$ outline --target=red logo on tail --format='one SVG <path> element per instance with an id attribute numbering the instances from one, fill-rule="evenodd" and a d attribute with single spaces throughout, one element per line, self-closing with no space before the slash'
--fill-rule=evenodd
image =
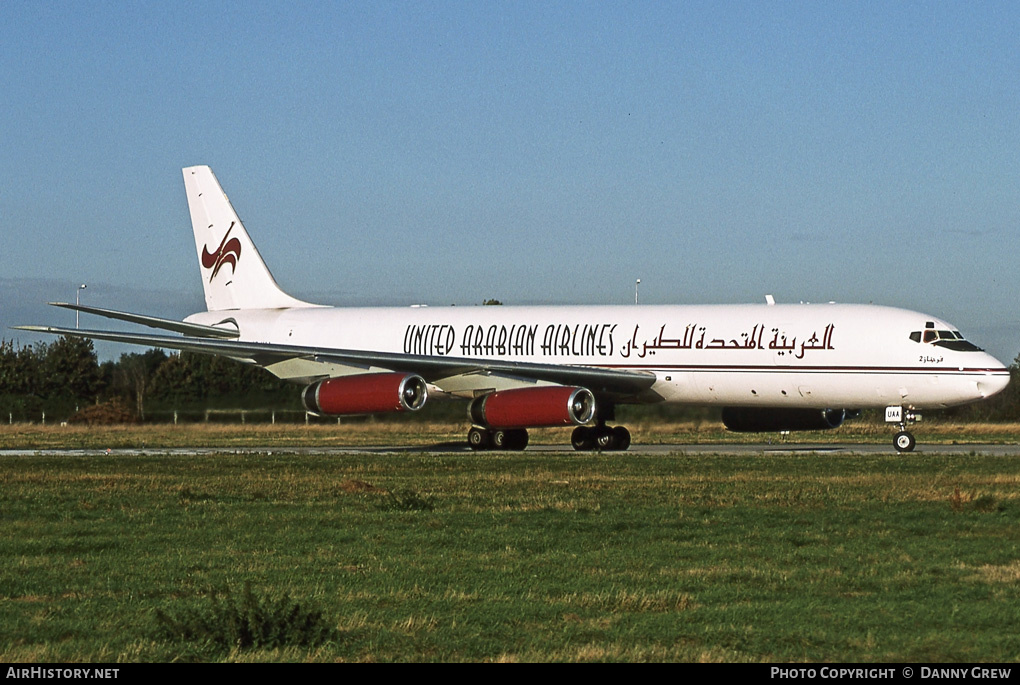
<path id="1" fill-rule="evenodd" d="M 210 278 L 210 282 L 215 278 L 223 264 L 228 263 L 231 265 L 232 273 L 236 270 L 237 261 L 239 260 L 241 251 L 241 246 L 240 242 L 237 238 L 227 239 L 235 223 L 232 222 L 219 247 L 212 254 L 208 250 L 208 246 L 204 246 L 201 262 L 204 268 L 213 268 Z"/>

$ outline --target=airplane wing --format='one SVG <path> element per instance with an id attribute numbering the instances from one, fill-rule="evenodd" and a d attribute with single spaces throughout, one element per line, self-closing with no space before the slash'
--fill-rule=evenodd
<path id="1" fill-rule="evenodd" d="M 656 380 L 655 375 L 647 372 L 587 366 L 547 364 L 481 359 L 415 355 L 367 351 L 311 347 L 207 338 L 166 336 L 162 335 L 38 326 L 15 326 L 20 330 L 227 356 L 237 360 L 266 367 L 272 371 L 275 366 L 303 360 L 302 373 L 286 377 L 290 380 L 311 381 L 331 376 L 330 367 L 337 366 L 364 370 L 371 368 L 417 373 L 430 383 L 438 382 L 440 389 L 444 379 L 471 375 L 496 376 L 586 387 L 594 393 L 633 398 L 648 391 Z M 481 381 L 477 388 L 489 388 L 492 384 Z M 198 326 L 203 330 L 214 327 Z"/>

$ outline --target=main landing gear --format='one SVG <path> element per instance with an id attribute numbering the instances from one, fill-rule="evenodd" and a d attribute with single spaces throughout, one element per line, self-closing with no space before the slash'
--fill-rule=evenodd
<path id="1" fill-rule="evenodd" d="M 623 426 L 609 427 L 603 423 L 594 427 L 582 426 L 575 428 L 571 437 L 571 444 L 576 451 L 623 451 L 629 448 L 631 441 L 630 431 Z M 467 437 L 469 446 L 476 451 L 489 450 L 522 451 L 527 447 L 529 440 L 528 432 L 524 429 L 490 429 L 472 425 Z"/>
<path id="2" fill-rule="evenodd" d="M 468 444 L 474 450 L 489 450 L 487 449 L 514 451 L 521 451 L 525 449 L 529 441 L 528 431 L 523 429 L 493 430 L 474 426 L 468 432 Z"/>
<path id="3" fill-rule="evenodd" d="M 886 408 L 886 421 L 890 423 L 897 423 L 900 429 L 894 437 L 893 444 L 896 450 L 901 453 L 913 451 L 916 445 L 916 441 L 912 433 L 906 429 L 907 425 L 921 420 L 921 415 L 913 412 L 902 406 L 891 406 Z"/>
<path id="4" fill-rule="evenodd" d="M 602 423 L 595 427 L 580 426 L 574 429 L 571 438 L 571 444 L 576 451 L 623 451 L 629 448 L 631 441 L 629 430 L 623 426 L 609 427 Z"/>

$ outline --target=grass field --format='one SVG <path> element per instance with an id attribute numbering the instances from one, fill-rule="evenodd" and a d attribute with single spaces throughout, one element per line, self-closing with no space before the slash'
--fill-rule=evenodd
<path id="1" fill-rule="evenodd" d="M 722 456 L 495 453 L 299 456 L 274 454 L 0 457 L 0 635 L 0 660 L 22 662 L 220 660 L 229 661 L 1013 661 L 1020 657 L 1020 490 L 1020 457 L 898 455 L 867 456 L 804 454 Z M 324 642 L 243 648 L 162 631 L 157 611 L 187 623 L 243 594 L 246 585 L 265 607 L 286 593 L 292 601 L 320 612 L 328 634 Z"/>

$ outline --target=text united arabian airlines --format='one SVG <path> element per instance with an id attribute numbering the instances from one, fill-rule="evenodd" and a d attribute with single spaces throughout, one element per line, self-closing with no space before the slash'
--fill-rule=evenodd
<path id="1" fill-rule="evenodd" d="M 308 411 L 330 415 L 420 410 L 429 398 L 466 398 L 471 426 L 467 440 L 473 448 L 524 449 L 530 428 L 574 425 L 571 442 L 576 449 L 627 449 L 631 438 L 625 426 L 611 426 L 618 405 L 663 402 L 721 407 L 725 425 L 740 432 L 834 428 L 866 408 L 885 408 L 887 421 L 900 426 L 893 445 L 903 452 L 914 448 L 914 437 L 906 428 L 923 411 L 980 401 L 1004 389 L 1010 376 L 1003 364 L 966 339 L 955 326 L 936 317 L 893 307 L 837 304 L 748 304 L 744 305 L 334 308 L 303 302 L 285 293 L 273 278 L 210 168 L 198 165 L 183 170 L 207 309 L 181 321 L 64 303 L 58 306 L 169 331 L 172 335 L 31 326 L 29 330 L 221 355 L 264 367 L 281 378 L 303 384 L 302 398 Z"/>

